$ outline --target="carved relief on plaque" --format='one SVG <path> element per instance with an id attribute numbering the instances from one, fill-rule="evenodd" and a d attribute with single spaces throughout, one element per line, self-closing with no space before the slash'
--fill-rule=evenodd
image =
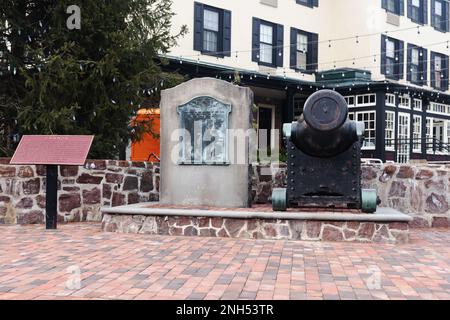
<path id="1" fill-rule="evenodd" d="M 228 129 L 229 115 L 231 111 L 231 105 L 219 101 L 211 97 L 204 96 L 195 98 L 189 102 L 177 108 L 180 124 L 180 139 L 179 164 L 190 165 L 225 165 L 229 164 L 228 146 Z"/>

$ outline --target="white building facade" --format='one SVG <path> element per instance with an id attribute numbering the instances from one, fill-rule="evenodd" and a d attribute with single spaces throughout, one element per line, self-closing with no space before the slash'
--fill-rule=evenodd
<path id="1" fill-rule="evenodd" d="M 450 159 L 450 93 L 449 80 L 450 4 L 447 0 L 208 0 L 173 0 L 173 33 L 185 24 L 189 31 L 170 52 L 168 70 L 177 71 L 191 77 L 211 76 L 237 82 L 254 90 L 258 111 L 255 115 L 260 129 L 275 129 L 301 115 L 303 105 L 308 96 L 317 90 L 330 89 L 338 91 L 346 98 L 350 108 L 350 117 L 366 123 L 365 156 L 401 162 L 416 158 L 426 158 L 430 160 Z"/>

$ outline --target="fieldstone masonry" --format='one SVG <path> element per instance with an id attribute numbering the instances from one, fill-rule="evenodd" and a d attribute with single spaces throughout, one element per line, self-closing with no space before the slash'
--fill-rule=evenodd
<path id="1" fill-rule="evenodd" d="M 316 221 L 312 221 L 265 219 L 241 219 L 214 217 L 162 216 L 128 215 L 105 214 L 102 223 L 102 230 L 109 232 L 140 234 L 152 234 L 157 235 L 223 237 L 252 239 L 287 240 L 328 241 L 359 242 L 373 242 L 399 244 L 407 243 L 409 239 L 408 228 L 408 223 L 384 223 L 362 222 Z"/>
<path id="2" fill-rule="evenodd" d="M 382 166 L 378 165 L 366 166 L 362 167 L 362 178 L 363 188 L 375 188 L 382 202 L 380 206 L 393 208 L 414 217 L 414 221 L 409 225 L 413 227 L 450 227 L 450 165 L 424 165 L 420 166 L 387 164 Z M 286 186 L 286 166 L 271 166 L 272 176 L 260 176 L 261 167 L 253 167 L 252 194 L 256 203 L 264 204 L 270 201 L 272 188 Z"/>
<path id="3" fill-rule="evenodd" d="M 159 200 L 159 165 L 150 163 L 103 160 L 86 161 L 85 166 L 61 166 L 59 174 L 59 218 L 60 222 L 85 221 L 102 221 L 100 206 L 114 206 Z M 387 164 L 383 166 L 366 166 L 362 168 L 363 186 L 370 188 L 376 188 L 382 201 L 381 206 L 391 207 L 414 217 L 414 221 L 409 225 L 413 227 L 450 227 L 450 165 L 430 165 L 420 166 Z M 45 166 L 9 166 L 9 159 L 3 158 L 0 162 L 0 224 L 16 224 L 43 223 L 45 212 Z M 252 197 L 255 203 L 262 204 L 270 203 L 272 187 L 283 187 L 286 183 L 285 165 L 272 165 L 269 171 L 273 175 L 263 175 L 261 166 L 253 167 L 252 174 Z M 336 224 L 329 228 L 326 223 L 319 232 L 326 237 L 329 232 L 335 232 Z M 340 233 L 350 235 L 352 228 L 340 228 Z M 196 227 L 198 233 L 211 231 L 202 231 Z M 381 232 L 385 233 L 385 228 L 381 227 Z M 283 222 L 275 225 L 287 225 Z M 281 233 L 284 227 L 278 227 Z"/>
<path id="4" fill-rule="evenodd" d="M 159 200 L 159 167 L 150 163 L 107 160 L 89 160 L 82 166 L 60 166 L 58 185 L 58 221 L 63 222 L 92 221 L 102 221 L 102 216 L 100 210 L 101 206 L 116 206 Z M 17 166 L 9 165 L 9 159 L 3 158 L 0 162 L 0 224 L 28 224 L 43 223 L 45 218 L 45 193 L 46 173 L 45 166 Z"/>

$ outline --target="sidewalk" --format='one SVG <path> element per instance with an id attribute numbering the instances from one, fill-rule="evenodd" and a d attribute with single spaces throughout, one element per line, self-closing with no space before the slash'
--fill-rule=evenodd
<path id="1" fill-rule="evenodd" d="M 411 230 L 411 244 L 401 245 L 247 240 L 115 234 L 100 232 L 100 224 L 76 224 L 60 225 L 58 231 L 45 231 L 43 226 L 0 226 L 0 299 L 346 299 L 450 299 L 450 229 Z"/>

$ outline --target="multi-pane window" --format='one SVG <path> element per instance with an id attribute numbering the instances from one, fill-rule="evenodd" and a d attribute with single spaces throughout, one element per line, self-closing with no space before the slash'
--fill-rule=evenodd
<path id="1" fill-rule="evenodd" d="M 404 45 L 403 41 L 402 41 L 382 35 L 382 42 L 381 46 L 382 50 L 381 73 L 387 76 L 386 77 L 391 79 L 398 80 L 402 79 L 404 70 L 403 66 L 404 60 Z"/>
<path id="2" fill-rule="evenodd" d="M 401 14 L 401 6 L 400 8 L 401 2 L 402 0 L 385 0 L 387 1 L 383 2 L 384 7 L 388 12 L 393 13 L 398 15 Z"/>
<path id="3" fill-rule="evenodd" d="M 231 56 L 231 11 L 209 6 L 195 1 L 194 6 L 194 28 L 193 32 L 194 38 L 194 50 L 199 51 L 204 54 L 218 57 Z"/>
<path id="4" fill-rule="evenodd" d="M 411 100 L 409 96 L 399 96 L 399 107 L 403 108 L 407 108 L 409 109 L 411 105 Z"/>
<path id="5" fill-rule="evenodd" d="M 441 26 L 442 25 L 443 15 L 443 3 L 440 1 L 435 1 L 435 9 L 433 15 L 434 13 L 435 18 L 435 22 L 437 26 Z"/>
<path id="6" fill-rule="evenodd" d="M 204 13 L 203 38 L 203 50 L 211 52 L 218 52 L 219 25 L 219 14 L 217 11 L 213 11 L 205 8 Z"/>
<path id="7" fill-rule="evenodd" d="M 312 33 L 294 28 L 291 28 L 291 35 L 290 64 L 291 68 L 302 72 L 307 71 L 313 72 L 317 70 L 318 58 L 318 34 Z"/>
<path id="8" fill-rule="evenodd" d="M 418 99 L 414 99 L 414 110 L 421 111 L 422 111 L 422 100 Z"/>
<path id="9" fill-rule="evenodd" d="M 421 24 L 427 24 L 428 20 L 427 14 L 428 12 L 428 0 L 408 0 L 408 18 L 409 18 L 414 22 Z"/>
<path id="10" fill-rule="evenodd" d="M 267 24 L 261 23 L 260 26 L 260 60 L 261 62 L 269 64 L 273 64 L 273 42 L 274 44 L 273 38 L 274 40 L 273 33 L 274 33 L 273 26 Z"/>
<path id="11" fill-rule="evenodd" d="M 356 113 L 357 119 L 357 121 L 362 122 L 365 124 L 365 136 L 363 148 L 366 149 L 375 149 L 375 143 L 376 135 L 375 137 L 376 129 L 376 124 L 375 111 L 369 111 L 367 112 L 360 112 Z"/>
<path id="12" fill-rule="evenodd" d="M 413 152 L 420 153 L 421 151 L 421 143 L 422 123 L 422 117 L 414 114 L 413 119 Z"/>
<path id="13" fill-rule="evenodd" d="M 350 108 L 355 106 L 355 96 L 345 96 L 344 99 L 345 99 L 348 106 Z"/>
<path id="14" fill-rule="evenodd" d="M 434 63 L 434 71 L 435 87 L 437 88 L 441 88 L 442 86 L 442 80 L 443 76 L 442 69 L 442 58 L 439 56 L 435 56 Z"/>
<path id="15" fill-rule="evenodd" d="M 417 48 L 413 48 L 411 51 L 411 67 L 410 65 L 411 71 L 411 81 L 414 82 L 419 82 L 420 80 L 420 66 L 419 49 Z"/>
<path id="16" fill-rule="evenodd" d="M 400 113 L 398 115 L 398 136 L 397 140 L 398 144 L 397 155 L 397 162 L 401 163 L 405 163 L 409 161 L 410 153 L 409 155 L 410 147 L 410 114 Z"/>
<path id="17" fill-rule="evenodd" d="M 277 67 L 283 67 L 284 55 L 284 26 L 282 25 L 266 21 L 253 17 L 252 36 L 252 61 L 264 66 L 276 68 Z"/>
<path id="18" fill-rule="evenodd" d="M 412 44 L 408 44 L 408 51 L 407 80 L 415 84 L 419 85 L 423 85 L 426 83 L 427 73 L 427 56 L 428 54 L 426 49 L 417 46 Z"/>
<path id="19" fill-rule="evenodd" d="M 358 95 L 357 98 L 357 106 L 369 106 L 376 105 L 376 95 L 374 94 L 367 94 L 363 95 Z"/>
<path id="20" fill-rule="evenodd" d="M 390 151 L 395 150 L 395 140 L 394 142 L 395 136 L 395 113 L 390 111 L 386 111 L 386 116 L 385 123 L 386 127 L 385 128 L 385 142 L 386 150 Z"/>
<path id="21" fill-rule="evenodd" d="M 297 62 L 296 68 L 306 70 L 307 68 L 308 45 L 308 36 L 304 34 L 298 33 L 297 36 L 297 50 L 296 54 Z"/>
<path id="22" fill-rule="evenodd" d="M 395 95 L 393 94 L 386 94 L 386 98 L 385 103 L 387 106 L 390 106 L 395 107 L 396 106 L 395 99 Z"/>
<path id="23" fill-rule="evenodd" d="M 387 39 L 386 44 L 386 74 L 390 75 L 394 75 L 395 73 L 395 66 L 396 62 L 395 60 L 396 56 L 395 43 L 393 40 Z"/>
<path id="24" fill-rule="evenodd" d="M 415 21 L 419 21 L 420 19 L 421 1 L 422 0 L 412 0 L 411 3 L 411 18 Z"/>
<path id="25" fill-rule="evenodd" d="M 432 26 L 436 29 L 443 32 L 448 32 L 449 30 L 449 4 L 447 0 L 431 0 L 431 6 L 432 10 L 431 15 L 432 20 L 431 21 Z"/>

